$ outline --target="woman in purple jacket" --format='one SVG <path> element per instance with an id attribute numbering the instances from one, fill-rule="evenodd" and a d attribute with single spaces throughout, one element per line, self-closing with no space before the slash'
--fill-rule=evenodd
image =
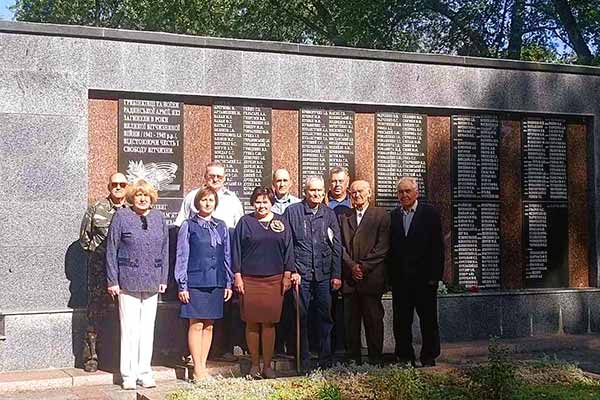
<path id="1" fill-rule="evenodd" d="M 194 363 L 193 381 L 207 377 L 206 361 L 211 346 L 214 320 L 223 318 L 223 303 L 229 300 L 232 295 L 231 285 L 233 277 L 230 266 L 230 241 L 227 227 L 223 221 L 213 218 L 212 214 L 218 205 L 218 196 L 214 189 L 206 187 L 199 190 L 194 199 L 194 205 L 199 213 L 182 223 L 178 234 L 175 279 L 178 285 L 178 298 L 182 303 L 180 317 L 189 319 L 188 344 Z"/>
<path id="2" fill-rule="evenodd" d="M 161 213 L 151 207 L 157 200 L 157 192 L 151 184 L 143 180 L 139 180 L 128 187 L 126 198 L 131 207 L 117 209 L 108 231 L 106 252 L 108 291 L 112 297 L 118 296 L 120 322 L 121 326 L 121 351 L 120 368 L 123 389 L 135 389 L 138 382 L 145 388 L 156 386 L 150 365 L 153 349 L 154 327 L 157 307 L 158 293 L 164 293 L 167 287 L 168 265 L 168 229 Z"/>

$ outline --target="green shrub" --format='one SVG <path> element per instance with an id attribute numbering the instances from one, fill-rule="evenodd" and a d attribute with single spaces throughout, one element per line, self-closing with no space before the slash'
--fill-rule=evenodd
<path id="1" fill-rule="evenodd" d="M 341 400 L 341 394 L 339 389 L 336 385 L 326 382 L 319 390 L 316 397 L 320 400 Z"/>
<path id="2" fill-rule="evenodd" d="M 474 389 L 476 390 L 481 398 L 492 400 L 507 400 L 512 399 L 514 394 L 520 383 L 517 377 L 517 367 L 510 357 L 510 352 L 507 347 L 500 344 L 496 338 L 492 337 L 489 342 L 488 348 L 489 352 L 487 365 L 476 367 L 471 372 L 471 378 L 475 385 Z"/>
<path id="3" fill-rule="evenodd" d="M 372 385 L 375 398 L 379 400 L 417 400 L 424 399 L 428 389 L 426 384 L 417 371 L 417 370 L 411 367 L 407 368 L 398 366 L 393 366 L 381 370 L 381 372 L 370 376 L 370 384 Z"/>

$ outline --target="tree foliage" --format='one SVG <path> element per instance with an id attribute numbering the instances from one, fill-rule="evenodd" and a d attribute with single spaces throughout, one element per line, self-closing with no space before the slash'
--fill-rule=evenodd
<path id="1" fill-rule="evenodd" d="M 16 19 L 22 21 L 68 24 L 225 37 L 283 41 L 301 43 L 465 55 L 472 56 L 590 64 L 600 64 L 600 0 L 290 0 L 17 0 L 14 8 Z"/>

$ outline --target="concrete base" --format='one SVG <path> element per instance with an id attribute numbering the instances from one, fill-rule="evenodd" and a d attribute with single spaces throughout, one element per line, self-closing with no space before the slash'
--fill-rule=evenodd
<path id="1" fill-rule="evenodd" d="M 506 338 L 536 337 L 545 335 L 578 334 L 600 332 L 600 289 L 565 289 L 561 290 L 531 290 L 443 295 L 438 298 L 440 333 L 443 342 L 451 342 L 487 339 L 491 336 Z M 84 309 L 31 313 L 13 313 L 0 315 L 0 335 L 6 338 L 0 341 L 0 371 L 9 371 L 51 368 L 64 368 L 81 367 L 83 335 L 87 324 Z M 160 303 L 155 334 L 154 365 L 177 365 L 182 355 L 187 354 L 187 321 L 178 318 L 179 308 L 178 303 Z M 116 311 L 112 310 L 103 326 L 103 338 L 100 351 L 101 369 L 114 370 L 117 364 L 118 350 L 118 320 Z M 386 294 L 383 301 L 385 313 L 384 353 L 394 353 L 391 296 Z M 421 339 L 417 317 L 413 329 L 416 343 Z"/>

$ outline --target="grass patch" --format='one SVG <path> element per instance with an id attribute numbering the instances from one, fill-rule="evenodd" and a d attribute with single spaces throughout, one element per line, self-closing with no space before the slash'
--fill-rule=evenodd
<path id="1" fill-rule="evenodd" d="M 179 390 L 170 394 L 166 400 L 332 400 L 478 400 L 482 399 L 537 400 L 600 400 L 600 381 L 588 377 L 576 366 L 553 361 L 513 362 L 503 348 L 493 348 L 496 344 L 490 343 L 490 362 L 463 369 L 433 370 L 421 370 L 395 365 L 382 368 L 370 366 L 338 366 L 325 371 L 318 370 L 307 376 L 272 380 L 253 381 L 242 378 L 218 378 L 204 382 L 186 390 Z"/>
<path id="2" fill-rule="evenodd" d="M 600 389 L 597 384 L 592 385 L 579 383 L 571 385 L 560 384 L 542 385 L 532 385 L 523 387 L 513 398 L 515 400 L 531 400 L 535 399 L 554 400 L 600 400 Z"/>

